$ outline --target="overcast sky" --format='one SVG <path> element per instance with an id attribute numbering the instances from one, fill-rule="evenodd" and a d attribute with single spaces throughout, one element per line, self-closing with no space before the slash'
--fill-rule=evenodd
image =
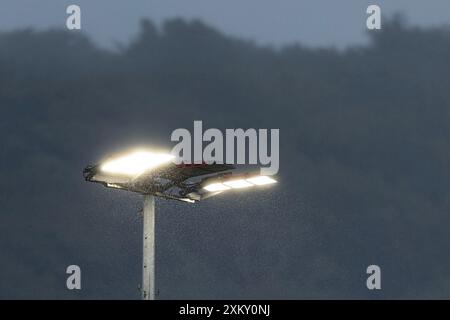
<path id="1" fill-rule="evenodd" d="M 160 299 L 431 299 L 450 299 L 450 193 L 450 133 L 448 84 L 450 80 L 450 32 L 412 32 L 408 29 L 381 34 L 368 49 L 342 52 L 315 50 L 288 50 L 278 53 L 229 40 L 203 29 L 179 23 L 157 41 L 151 40 L 151 31 L 137 43 L 116 54 L 98 50 L 76 36 L 78 31 L 0 36 L 0 189 L 0 299 L 62 299 L 139 298 L 138 284 L 141 280 L 142 238 L 141 196 L 84 182 L 82 168 L 118 151 L 137 145 L 170 145 L 170 133 L 179 127 L 192 130 L 193 120 L 202 120 L 205 128 L 280 128 L 280 162 L 279 183 L 264 191 L 227 193 L 194 205 L 157 200 L 156 281 Z M 284 43 L 297 41 L 310 45 L 346 45 L 362 42 L 368 2 L 361 0 L 219 0 L 127 0 L 0 0 L 0 29 L 65 27 L 67 5 L 76 3 L 82 6 L 83 30 L 101 42 L 126 41 L 137 32 L 139 18 L 148 17 L 158 22 L 172 16 L 197 17 L 225 32 L 265 43 Z M 414 25 L 444 25 L 450 13 L 450 0 L 394 0 L 378 2 L 385 16 L 402 11 Z M 75 263 L 82 268 L 82 291 L 66 289 L 66 267 Z M 374 263 L 382 268 L 382 290 L 367 290 L 367 267 Z"/>
<path id="2" fill-rule="evenodd" d="M 135 0 L 131 1 L 117 0 L 74 0 L 70 1 L 52 0 L 2 0 L 0 6 L 0 30 L 8 30 L 26 26 L 45 28 L 57 26 L 64 27 L 66 17 L 65 8 L 70 4 L 79 4 L 82 9 L 82 29 L 105 46 L 116 41 L 126 42 L 137 30 L 139 17 L 148 17 L 159 23 L 166 18 L 180 16 L 190 18 L 199 18 L 227 33 L 255 40 L 264 44 L 269 43 L 282 44 L 297 41 L 314 46 L 322 46 L 335 45 L 341 47 L 351 44 L 365 42 L 364 32 L 367 6 L 371 4 L 381 5 L 383 17 L 389 16 L 396 12 L 405 13 L 410 23 L 424 26 L 448 24 L 450 19 L 450 0 L 425 1 L 421 0 L 370 1 L 362 0 L 284 0 L 280 1 L 270 0 L 230 0 L 224 1 L 202 0 Z"/>

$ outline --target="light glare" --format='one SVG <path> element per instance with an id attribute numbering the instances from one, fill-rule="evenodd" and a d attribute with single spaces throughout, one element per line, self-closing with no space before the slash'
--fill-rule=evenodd
<path id="1" fill-rule="evenodd" d="M 244 188 L 253 186 L 254 185 L 248 182 L 243 179 L 238 179 L 240 180 L 233 180 L 225 182 L 224 181 L 224 185 L 230 187 L 234 189 Z"/>
<path id="2" fill-rule="evenodd" d="M 221 183 L 213 183 L 204 187 L 204 189 L 210 192 L 212 192 L 228 190 L 231 188 Z"/>
<path id="3" fill-rule="evenodd" d="M 267 176 L 256 176 L 258 177 L 249 178 L 245 180 L 255 185 L 264 185 L 276 183 L 277 181 Z"/>
<path id="4" fill-rule="evenodd" d="M 101 166 L 101 171 L 114 174 L 121 174 L 125 175 L 134 176 L 142 173 L 148 170 L 158 166 L 164 163 L 171 161 L 175 156 L 168 154 L 155 153 L 143 151 L 137 151 L 128 155 L 115 159 L 108 161 Z"/>

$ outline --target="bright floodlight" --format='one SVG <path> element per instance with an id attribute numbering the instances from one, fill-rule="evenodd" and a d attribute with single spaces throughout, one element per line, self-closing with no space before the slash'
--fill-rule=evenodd
<path id="1" fill-rule="evenodd" d="M 248 182 L 243 179 L 239 179 L 237 180 L 233 180 L 225 182 L 224 181 L 224 185 L 230 187 L 234 189 L 244 188 L 253 186 L 254 185 Z"/>
<path id="2" fill-rule="evenodd" d="M 173 155 L 160 153 L 156 153 L 145 151 L 136 151 L 127 155 L 116 158 L 108 161 L 101 165 L 100 169 L 104 172 L 112 174 L 116 174 L 132 176 L 138 175 L 148 170 L 156 167 L 164 163 L 171 161 L 174 157 Z"/>
<path id="3" fill-rule="evenodd" d="M 230 180 L 221 182 L 217 182 L 206 185 L 203 189 L 209 192 L 214 192 L 223 191 L 231 189 L 237 189 L 250 187 L 255 186 L 259 186 L 273 184 L 277 182 L 276 180 L 270 177 L 266 176 L 255 176 L 255 177 Z"/>
<path id="4" fill-rule="evenodd" d="M 204 187 L 204 189 L 210 192 L 214 192 L 227 190 L 231 188 L 221 183 L 213 183 Z"/>
<path id="5" fill-rule="evenodd" d="M 264 185 L 276 183 L 277 181 L 267 176 L 259 176 L 255 177 L 246 179 L 246 181 L 251 183 L 255 185 Z"/>

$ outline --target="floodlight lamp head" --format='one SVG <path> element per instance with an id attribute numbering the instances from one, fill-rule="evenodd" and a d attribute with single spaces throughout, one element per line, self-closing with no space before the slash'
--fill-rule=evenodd
<path id="1" fill-rule="evenodd" d="M 128 154 L 113 158 L 106 161 L 100 165 L 100 170 L 105 173 L 113 175 L 122 175 L 132 177 L 139 175 L 147 171 L 174 160 L 175 157 L 171 154 L 159 153 L 141 150 L 137 150 Z"/>
<path id="2" fill-rule="evenodd" d="M 231 175 L 223 175 L 217 178 L 210 179 L 206 179 L 203 183 L 202 189 L 208 192 L 220 192 L 228 190 L 237 189 L 242 189 L 251 187 L 255 187 L 273 184 L 278 182 L 273 178 L 268 176 L 258 175 L 252 175 L 248 173 L 244 174 L 235 176 Z"/>
<path id="3" fill-rule="evenodd" d="M 247 173 L 234 175 L 231 171 L 237 167 L 227 164 L 207 163 L 193 165 L 183 164 L 174 164 L 174 155 L 139 149 L 132 152 L 109 158 L 96 165 L 87 166 L 82 173 L 86 181 L 99 183 L 109 188 L 120 189 L 137 193 L 153 195 L 167 199 L 193 203 L 228 191 L 246 189 L 256 189 L 262 186 L 273 184 L 277 182 L 273 177 Z"/>

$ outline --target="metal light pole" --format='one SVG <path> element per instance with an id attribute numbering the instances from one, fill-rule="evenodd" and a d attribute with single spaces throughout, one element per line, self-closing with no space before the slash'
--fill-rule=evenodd
<path id="1" fill-rule="evenodd" d="M 142 299 L 147 300 L 155 300 L 155 199 L 153 195 L 144 195 L 143 212 L 143 254 L 142 295 Z"/>

